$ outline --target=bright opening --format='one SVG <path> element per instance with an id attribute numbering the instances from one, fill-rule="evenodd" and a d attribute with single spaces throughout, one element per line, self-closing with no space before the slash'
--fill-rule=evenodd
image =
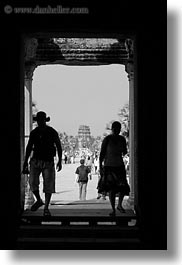
<path id="1" fill-rule="evenodd" d="M 57 173 L 56 180 L 56 192 L 52 197 L 51 202 L 59 205 L 73 201 L 78 199 L 78 185 L 75 181 L 75 171 L 78 166 L 81 155 L 95 154 L 99 154 L 99 150 L 102 139 L 106 134 L 110 133 L 109 128 L 112 121 L 117 120 L 121 121 L 122 117 L 118 115 L 129 103 L 129 84 L 124 65 L 114 64 L 101 66 L 76 66 L 54 65 L 39 66 L 35 69 L 33 78 L 32 89 L 33 113 L 42 110 L 46 112 L 51 119 L 48 124 L 58 131 L 62 144 L 63 150 L 63 154 L 66 154 L 68 158 L 67 163 L 63 162 L 63 167 L 62 171 Z M 93 169 L 92 180 L 89 181 L 87 188 L 87 200 L 97 198 L 97 186 L 98 176 L 94 171 L 94 166 Z M 79 129 L 83 131 L 85 127 L 89 138 L 80 135 Z M 42 191 L 42 186 L 39 190 Z"/>

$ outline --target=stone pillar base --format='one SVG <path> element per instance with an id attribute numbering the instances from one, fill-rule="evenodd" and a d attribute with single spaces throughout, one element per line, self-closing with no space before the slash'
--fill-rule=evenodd
<path id="1" fill-rule="evenodd" d="M 30 189 L 28 181 L 28 175 L 25 175 L 25 199 L 24 206 L 24 210 L 29 209 L 31 206 L 35 201 L 32 191 Z"/>
<path id="2" fill-rule="evenodd" d="M 131 194 L 127 200 L 126 203 L 127 207 L 128 207 L 134 210 L 134 205 L 135 207 L 134 202 L 134 194 Z"/>

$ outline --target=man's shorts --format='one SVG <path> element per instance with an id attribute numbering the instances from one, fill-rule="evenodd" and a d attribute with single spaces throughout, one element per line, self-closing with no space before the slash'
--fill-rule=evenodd
<path id="1" fill-rule="evenodd" d="M 32 191 L 36 191 L 39 190 L 39 186 L 40 182 L 39 178 L 41 173 L 42 173 L 43 181 L 43 192 L 46 193 L 55 193 L 55 168 L 54 161 L 48 161 L 38 160 L 34 158 L 33 157 L 30 161 L 30 175 L 29 180 L 30 188 Z"/>

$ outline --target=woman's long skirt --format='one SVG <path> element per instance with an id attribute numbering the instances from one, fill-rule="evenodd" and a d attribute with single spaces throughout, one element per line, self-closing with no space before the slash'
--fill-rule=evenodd
<path id="1" fill-rule="evenodd" d="M 130 187 L 127 181 L 126 175 L 126 171 L 123 163 L 123 166 L 118 167 L 114 167 L 106 166 L 103 168 L 103 172 L 101 172 L 101 177 L 98 184 L 98 192 L 100 193 L 105 192 L 114 191 L 117 193 L 122 192 L 124 195 L 129 196 L 130 188 Z"/>

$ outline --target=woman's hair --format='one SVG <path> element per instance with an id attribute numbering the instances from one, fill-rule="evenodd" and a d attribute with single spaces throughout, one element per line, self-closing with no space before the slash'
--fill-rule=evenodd
<path id="1" fill-rule="evenodd" d="M 112 124 L 112 128 L 111 126 L 112 129 L 115 128 L 119 129 L 120 131 L 121 127 L 121 123 L 117 121 L 114 121 Z"/>

